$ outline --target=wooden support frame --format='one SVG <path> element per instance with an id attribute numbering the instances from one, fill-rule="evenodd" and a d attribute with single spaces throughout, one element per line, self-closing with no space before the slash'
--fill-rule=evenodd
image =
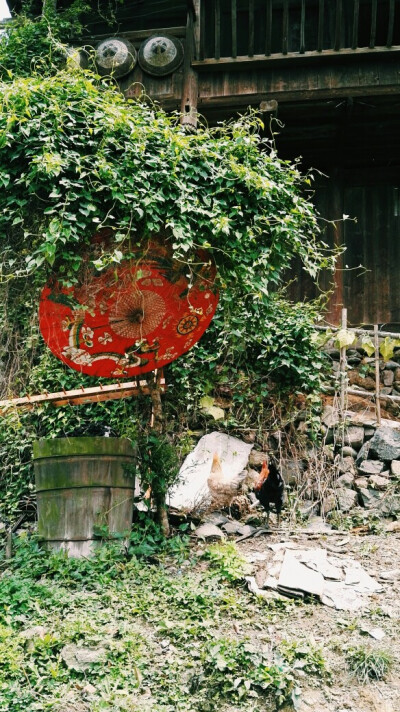
<path id="1" fill-rule="evenodd" d="M 22 407 L 22 408 L 31 409 L 46 403 L 50 403 L 56 407 L 60 407 L 68 405 L 80 405 L 88 403 L 98 402 L 118 399 L 140 395 L 149 395 L 152 391 L 152 383 L 146 380 L 136 380 L 138 381 L 121 382 L 104 385 L 100 384 L 94 387 L 82 387 L 78 389 L 34 395 L 0 401 L 0 416 L 6 414 L 10 409 Z M 159 387 L 162 392 L 166 391 L 165 378 L 156 376 Z"/>

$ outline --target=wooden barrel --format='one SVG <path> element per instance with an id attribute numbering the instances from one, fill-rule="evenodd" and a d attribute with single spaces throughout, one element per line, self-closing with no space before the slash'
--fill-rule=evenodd
<path id="1" fill-rule="evenodd" d="M 77 557 L 90 555 L 101 540 L 94 532 L 97 527 L 105 528 L 111 533 L 123 533 L 131 529 L 135 480 L 134 474 L 135 452 L 128 440 L 117 438 L 95 437 L 79 437 L 36 441 L 33 446 L 34 465 L 38 513 L 38 533 L 49 548 L 67 550 L 71 556 Z"/>

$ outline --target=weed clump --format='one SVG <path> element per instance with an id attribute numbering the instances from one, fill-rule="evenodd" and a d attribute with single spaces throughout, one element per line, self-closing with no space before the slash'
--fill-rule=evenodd
<path id="1" fill-rule="evenodd" d="M 347 662 L 350 670 L 361 683 L 365 684 L 371 680 L 381 680 L 386 677 L 392 665 L 393 660 L 389 653 L 383 650 L 375 649 L 364 645 L 350 648 L 347 652 Z"/>

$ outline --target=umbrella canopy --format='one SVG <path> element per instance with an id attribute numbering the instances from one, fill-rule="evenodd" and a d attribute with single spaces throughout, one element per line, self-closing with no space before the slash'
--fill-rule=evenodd
<path id="1" fill-rule="evenodd" d="M 97 377 L 116 378 L 127 378 L 163 367 L 187 351 L 197 342 L 209 325 L 218 304 L 218 294 L 214 287 L 215 265 L 203 250 L 198 252 L 198 267 L 195 272 L 189 272 L 188 266 L 173 260 L 167 247 L 155 243 L 148 246 L 145 253 L 111 268 L 97 276 L 91 274 L 84 282 L 68 288 L 62 286 L 56 281 L 49 282 L 42 291 L 39 310 L 40 329 L 44 339 L 54 355 L 75 370 Z"/>

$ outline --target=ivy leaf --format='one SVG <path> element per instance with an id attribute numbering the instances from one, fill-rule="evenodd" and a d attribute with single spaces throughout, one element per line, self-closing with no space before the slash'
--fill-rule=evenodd
<path id="1" fill-rule="evenodd" d="M 340 348 L 344 348 L 352 345 L 356 342 L 357 337 L 355 333 L 344 329 L 341 329 L 336 336 L 335 344 Z"/>
<path id="2" fill-rule="evenodd" d="M 394 353 L 394 349 L 400 345 L 400 339 L 392 339 L 391 337 L 387 337 L 380 343 L 380 352 L 385 362 L 391 359 Z"/>
<path id="3" fill-rule="evenodd" d="M 219 407 L 214 405 L 215 399 L 209 396 L 205 396 L 200 399 L 200 403 L 199 403 L 201 410 L 202 414 L 208 415 L 214 418 L 214 420 L 221 420 L 225 418 L 225 413 L 223 409 Z"/>
<path id="4" fill-rule="evenodd" d="M 361 344 L 362 342 L 362 347 L 365 351 L 370 358 L 375 352 L 375 347 L 371 337 L 365 335 L 362 339 Z"/>

